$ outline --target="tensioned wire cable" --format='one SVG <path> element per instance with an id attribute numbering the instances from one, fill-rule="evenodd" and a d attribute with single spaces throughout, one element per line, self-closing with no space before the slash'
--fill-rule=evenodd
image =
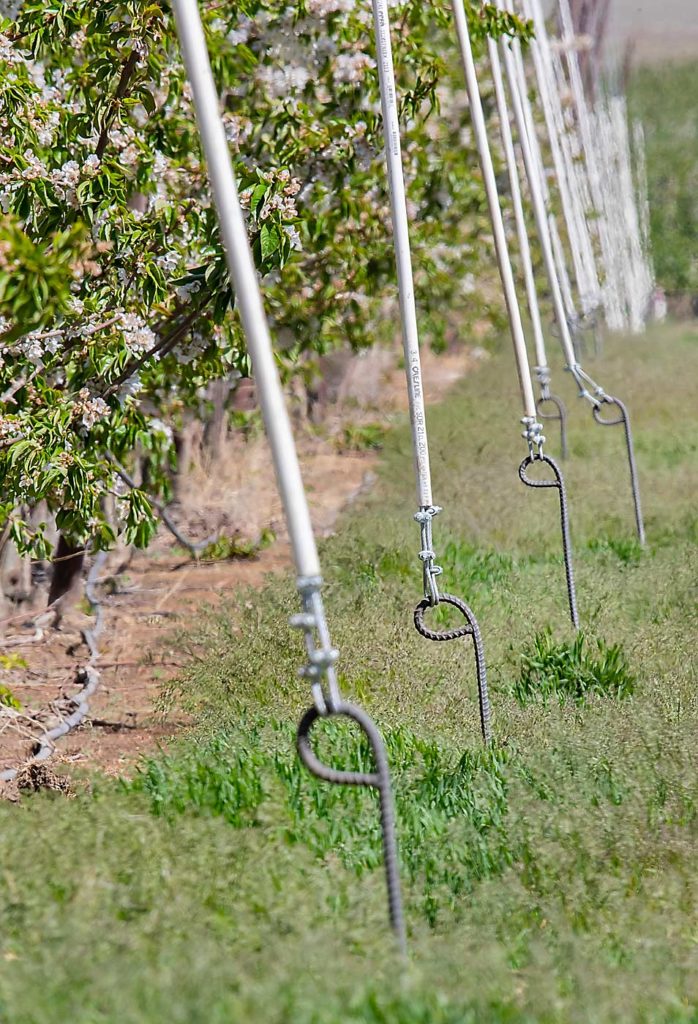
<path id="1" fill-rule="evenodd" d="M 398 284 L 402 337 L 409 404 L 413 451 L 419 509 L 414 517 L 420 525 L 421 545 L 419 556 L 423 566 L 424 599 L 417 605 L 414 615 L 415 626 L 422 636 L 433 641 L 447 641 L 467 636 L 473 639 L 478 688 L 481 729 L 485 745 L 491 742 L 490 710 L 483 643 L 478 623 L 472 610 L 462 599 L 439 591 L 437 578 L 444 571 L 436 564 L 433 546 L 433 519 L 442 509 L 433 503 L 432 487 L 415 296 L 401 146 L 397 92 L 392 53 L 388 0 L 372 0 L 373 16 L 394 244 Z M 466 624 L 456 629 L 435 630 L 427 627 L 424 621 L 426 610 L 439 604 L 454 606 L 463 616 Z M 531 390 L 531 407 L 535 419 L 535 404 Z"/>
<path id="2" fill-rule="evenodd" d="M 270 445 L 298 576 L 297 585 L 303 609 L 290 623 L 303 631 L 309 662 L 300 673 L 310 681 L 313 703 L 303 716 L 297 734 L 297 752 L 309 771 L 330 784 L 373 787 L 379 792 L 385 870 L 390 920 L 401 950 L 405 950 L 405 934 L 399 878 L 393 802 L 387 757 L 382 737 L 370 717 L 359 707 L 344 700 L 340 692 L 335 666 L 339 653 L 332 648 L 321 595 L 320 564 L 290 422 L 276 366 L 270 336 L 232 166 L 197 0 L 173 0 L 177 29 L 194 101 L 194 105 L 230 274 L 252 364 L 267 435 Z M 365 734 L 374 756 L 375 772 L 339 771 L 320 762 L 311 745 L 311 730 L 319 718 L 343 716 L 357 723 Z"/>
<path id="3" fill-rule="evenodd" d="M 519 466 L 519 475 L 523 483 L 532 487 L 555 487 L 559 492 L 561 527 L 570 618 L 576 629 L 579 625 L 569 529 L 569 519 L 564 481 L 559 467 L 543 450 L 544 440 L 541 424 L 537 421 L 536 408 L 524 331 L 510 257 L 497 185 L 482 104 L 478 79 L 463 0 L 453 0 L 453 9 L 471 116 L 493 232 L 497 262 L 506 305 L 524 412 L 522 422 L 525 427 L 524 435 L 529 447 L 529 454 Z M 548 465 L 554 474 L 552 479 L 539 480 L 528 477 L 527 468 L 536 462 L 542 462 Z"/>

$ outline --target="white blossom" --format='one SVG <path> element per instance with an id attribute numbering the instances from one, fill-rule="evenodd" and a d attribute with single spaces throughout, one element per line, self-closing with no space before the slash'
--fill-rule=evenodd
<path id="1" fill-rule="evenodd" d="M 98 172 L 101 162 L 99 157 L 95 154 L 90 154 L 86 159 L 84 165 L 83 163 L 82 172 L 87 176 L 93 176 Z"/>
<path id="2" fill-rule="evenodd" d="M 302 241 L 299 232 L 296 227 L 289 225 L 285 225 L 284 230 L 288 237 L 294 250 L 300 251 L 302 248 Z"/>
<path id="3" fill-rule="evenodd" d="M 180 259 L 178 252 L 171 251 L 156 258 L 155 262 L 167 275 L 172 273 L 177 269 Z"/>
<path id="4" fill-rule="evenodd" d="M 119 324 L 123 333 L 124 342 L 130 351 L 135 354 L 141 354 L 151 348 L 156 342 L 156 336 L 143 319 L 135 313 L 121 313 L 119 317 Z"/>
<path id="5" fill-rule="evenodd" d="M 361 52 L 347 54 L 339 54 L 335 59 L 333 66 L 333 72 L 335 80 L 344 83 L 357 83 L 361 81 L 363 77 L 363 73 L 366 69 L 376 67 L 375 62 L 367 53 Z"/>
<path id="6" fill-rule="evenodd" d="M 191 295 L 199 291 L 201 286 L 199 281 L 195 280 L 176 287 L 175 289 L 175 293 L 180 302 L 187 303 L 191 300 Z"/>
<path id="7" fill-rule="evenodd" d="M 227 37 L 228 41 L 234 46 L 247 43 L 252 32 L 253 24 L 252 20 L 248 18 L 242 18 L 238 23 L 236 28 L 228 32 Z"/>
<path id="8" fill-rule="evenodd" d="M 109 414 L 109 407 L 105 401 L 100 397 L 91 397 L 87 388 L 82 388 L 78 393 L 75 405 L 75 414 L 81 418 L 81 422 L 84 427 L 89 429 L 102 419 Z"/>
<path id="9" fill-rule="evenodd" d="M 165 436 L 166 442 L 168 447 L 171 447 L 174 441 L 173 431 L 169 425 L 157 418 L 150 419 L 150 427 L 153 432 L 161 434 Z"/>
<path id="10" fill-rule="evenodd" d="M 307 10 L 310 15 L 317 17 L 325 17 L 332 13 L 339 12 L 348 12 L 352 10 L 354 6 L 354 0 L 308 0 Z"/>
<path id="11" fill-rule="evenodd" d="M 47 169 L 42 160 L 38 157 L 29 149 L 24 152 L 23 156 L 27 161 L 28 165 L 22 172 L 21 176 L 26 180 L 33 180 L 47 176 Z"/>
<path id="12" fill-rule="evenodd" d="M 134 372 L 121 386 L 117 395 L 118 400 L 122 405 L 129 399 L 134 397 L 142 390 L 143 386 L 139 372 Z"/>
<path id="13" fill-rule="evenodd" d="M 256 76 L 257 82 L 265 87 L 272 97 L 281 97 L 292 91 L 303 91 L 311 77 L 307 68 L 299 64 L 292 63 L 281 67 L 262 66 L 258 71 Z"/>

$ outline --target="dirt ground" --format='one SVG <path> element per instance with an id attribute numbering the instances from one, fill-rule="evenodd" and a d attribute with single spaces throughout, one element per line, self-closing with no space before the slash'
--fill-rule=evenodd
<path id="1" fill-rule="evenodd" d="M 101 680 L 83 723 L 56 742 L 49 764 L 85 765 L 113 775 L 126 774 L 141 755 L 163 743 L 187 723 L 179 716 L 163 717 L 154 706 L 163 684 L 176 675 L 181 663 L 175 645 L 167 642 L 184 625 L 239 587 L 259 585 L 267 574 L 291 570 L 290 552 L 266 444 L 261 440 L 236 445 L 221 465 L 192 474 L 188 498 L 178 510 L 178 525 L 197 539 L 215 526 L 237 524 L 243 536 L 256 537 L 264 526 L 273 528 L 277 541 L 253 558 L 198 562 L 186 554 L 163 528 L 148 551 L 135 553 L 123 574 L 102 578 L 99 593 L 104 618 L 96 663 Z M 11 622 L 0 644 L 0 655 L 21 658 L 20 665 L 3 670 L 1 680 L 21 703 L 20 711 L 0 707 L 0 773 L 28 764 L 42 735 L 74 710 L 74 697 L 80 689 L 75 674 L 90 660 L 83 633 L 94 621 L 79 600 L 64 615 L 58 628 L 45 625 L 37 614 Z M 379 351 L 356 359 L 345 378 L 342 398 L 321 433 L 304 426 L 296 434 L 314 524 L 319 536 L 329 536 L 340 513 L 374 484 L 375 452 L 342 451 L 335 442 L 342 423 L 386 422 L 406 408 L 404 380 L 395 355 Z M 423 354 L 427 401 L 436 401 L 486 354 L 477 349 L 438 356 Z M 0 782 L 0 795 L 17 798 L 15 782 Z"/>

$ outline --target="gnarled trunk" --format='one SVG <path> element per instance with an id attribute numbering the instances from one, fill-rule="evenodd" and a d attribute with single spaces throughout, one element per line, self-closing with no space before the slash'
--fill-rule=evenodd
<path id="1" fill-rule="evenodd" d="M 76 589 L 81 576 L 85 558 L 85 548 L 81 545 L 75 545 L 62 534 L 60 534 L 53 559 L 53 569 L 47 604 L 51 605 L 71 592 Z"/>

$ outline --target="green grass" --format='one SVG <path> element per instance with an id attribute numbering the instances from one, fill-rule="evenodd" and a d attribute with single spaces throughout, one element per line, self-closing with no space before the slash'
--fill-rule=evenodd
<path id="1" fill-rule="evenodd" d="M 387 929 L 376 796 L 370 792 L 329 787 L 309 777 L 294 755 L 294 726 L 309 699 L 296 671 L 303 659 L 302 640 L 285 625 L 297 605 L 291 579 L 272 579 L 261 593 L 234 595 L 225 613 L 208 613 L 179 641 L 189 665 L 165 696 L 195 715 L 196 727 L 167 753 L 150 757 L 129 784 L 97 779 L 73 801 L 41 793 L 0 809 L 0 1022 L 12 1024 L 228 1024 L 239 1021 L 277 1024 L 698 1024 L 698 700 L 694 668 L 697 466 L 686 440 L 694 434 L 698 337 L 671 327 L 628 342 L 611 339 L 593 375 L 630 404 L 650 543 L 642 550 L 636 543 L 622 436 L 596 426 L 561 372 L 555 378 L 571 409 L 571 457 L 566 466 L 584 640 L 568 624 L 556 495 L 524 489 L 515 471 L 523 454 L 510 353 L 505 347 L 429 414 L 436 500 L 445 507 L 434 528 L 444 588 L 469 600 L 479 618 L 487 650 L 495 733 L 493 750 L 480 747 L 472 649 L 467 641 L 434 645 L 417 637 L 410 620 L 421 586 L 408 433 L 400 427 L 386 435 L 377 489 L 347 515 L 322 551 L 328 608 L 345 693 L 368 707 L 384 731 L 393 772 L 410 951 L 408 967 L 399 964 Z M 316 727 L 320 755 L 340 767 L 368 767 L 370 753 L 351 725 L 327 722 Z"/>
<path id="2" fill-rule="evenodd" d="M 585 634 L 580 631 L 570 640 L 555 641 L 549 629 L 535 635 L 532 642 L 524 645 L 521 652 L 521 670 L 511 692 L 522 705 L 555 697 L 563 704 L 567 698 L 583 704 L 589 695 L 596 694 L 619 698 L 629 697 L 635 690 L 635 680 L 628 667 L 627 660 L 619 644 L 609 646 L 598 637 L 595 654 L 589 652 Z"/>

